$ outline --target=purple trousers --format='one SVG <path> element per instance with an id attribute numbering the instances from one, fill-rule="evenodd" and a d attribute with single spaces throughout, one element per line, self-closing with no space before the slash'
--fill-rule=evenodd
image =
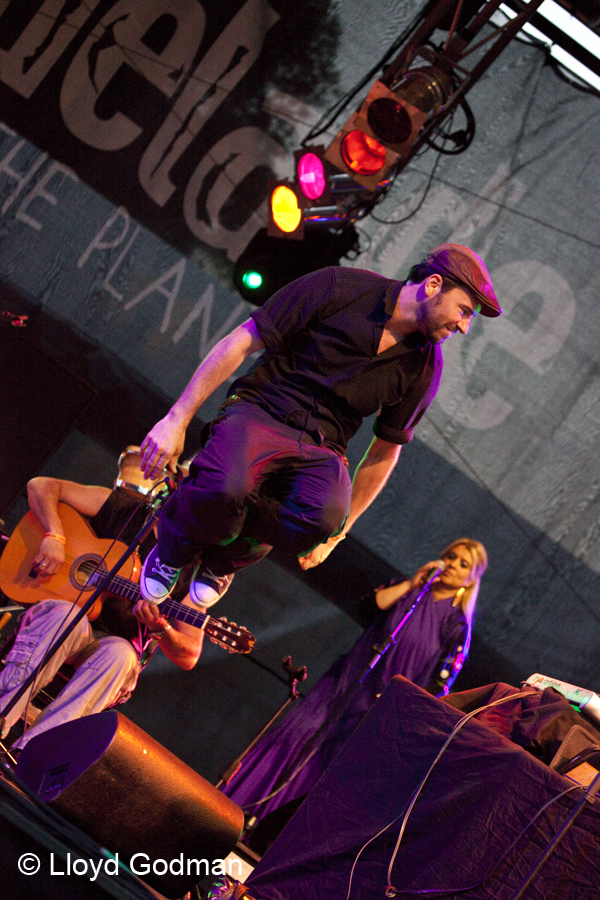
<path id="1" fill-rule="evenodd" d="M 159 522 L 158 555 L 167 565 L 182 566 L 192 562 L 200 555 L 204 566 L 218 575 L 229 574 L 258 561 L 272 548 L 298 556 L 304 556 L 317 545 L 341 530 L 349 512 L 352 485 L 344 460 L 331 449 L 318 446 L 308 434 L 278 421 L 257 405 L 240 400 L 226 403 L 221 413 L 211 424 L 209 439 L 191 465 L 189 475 L 164 505 Z"/>

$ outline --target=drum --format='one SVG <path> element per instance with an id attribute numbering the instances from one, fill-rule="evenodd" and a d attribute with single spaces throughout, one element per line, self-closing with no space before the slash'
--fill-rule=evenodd
<path id="1" fill-rule="evenodd" d="M 115 482 L 115 488 L 125 491 L 136 496 L 145 495 L 157 484 L 165 478 L 168 470 L 164 469 L 153 479 L 145 479 L 140 467 L 142 457 L 140 447 L 129 445 L 119 457 L 119 475 Z"/>

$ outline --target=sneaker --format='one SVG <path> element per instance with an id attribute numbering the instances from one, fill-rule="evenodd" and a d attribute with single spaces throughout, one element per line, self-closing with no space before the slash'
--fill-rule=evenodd
<path id="1" fill-rule="evenodd" d="M 194 571 L 190 586 L 190 597 L 195 604 L 205 607 L 210 607 L 217 603 L 226 592 L 233 581 L 234 575 L 230 574 L 222 576 L 216 576 L 208 569 L 202 569 L 199 565 Z"/>
<path id="2" fill-rule="evenodd" d="M 140 587 L 142 598 L 151 603 L 160 604 L 170 595 L 177 581 L 182 569 L 169 566 L 162 562 L 158 556 L 158 550 L 156 545 L 148 555 L 143 566 L 140 579 Z"/>

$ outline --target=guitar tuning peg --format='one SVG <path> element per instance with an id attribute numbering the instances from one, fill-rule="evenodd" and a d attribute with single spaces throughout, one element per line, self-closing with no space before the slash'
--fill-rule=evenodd
<path id="1" fill-rule="evenodd" d="M 232 620 L 229 624 L 234 627 L 237 628 L 237 623 L 236 623 L 233 621 Z"/>

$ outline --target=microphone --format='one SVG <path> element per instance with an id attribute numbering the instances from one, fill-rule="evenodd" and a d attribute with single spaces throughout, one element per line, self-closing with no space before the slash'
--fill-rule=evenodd
<path id="1" fill-rule="evenodd" d="M 421 582 L 421 589 L 423 590 L 429 587 L 446 567 L 443 561 L 440 560 L 435 562 L 435 565 L 427 570 L 424 577 Z"/>
<path id="2" fill-rule="evenodd" d="M 426 581 L 432 580 L 436 577 L 446 569 L 446 565 L 443 560 L 437 560 L 432 567 L 427 570 L 426 575 Z"/>
<path id="3" fill-rule="evenodd" d="M 172 477 L 168 475 L 151 488 L 145 496 L 144 501 L 147 508 L 152 509 L 159 508 L 162 503 L 177 489 L 177 485 Z"/>

